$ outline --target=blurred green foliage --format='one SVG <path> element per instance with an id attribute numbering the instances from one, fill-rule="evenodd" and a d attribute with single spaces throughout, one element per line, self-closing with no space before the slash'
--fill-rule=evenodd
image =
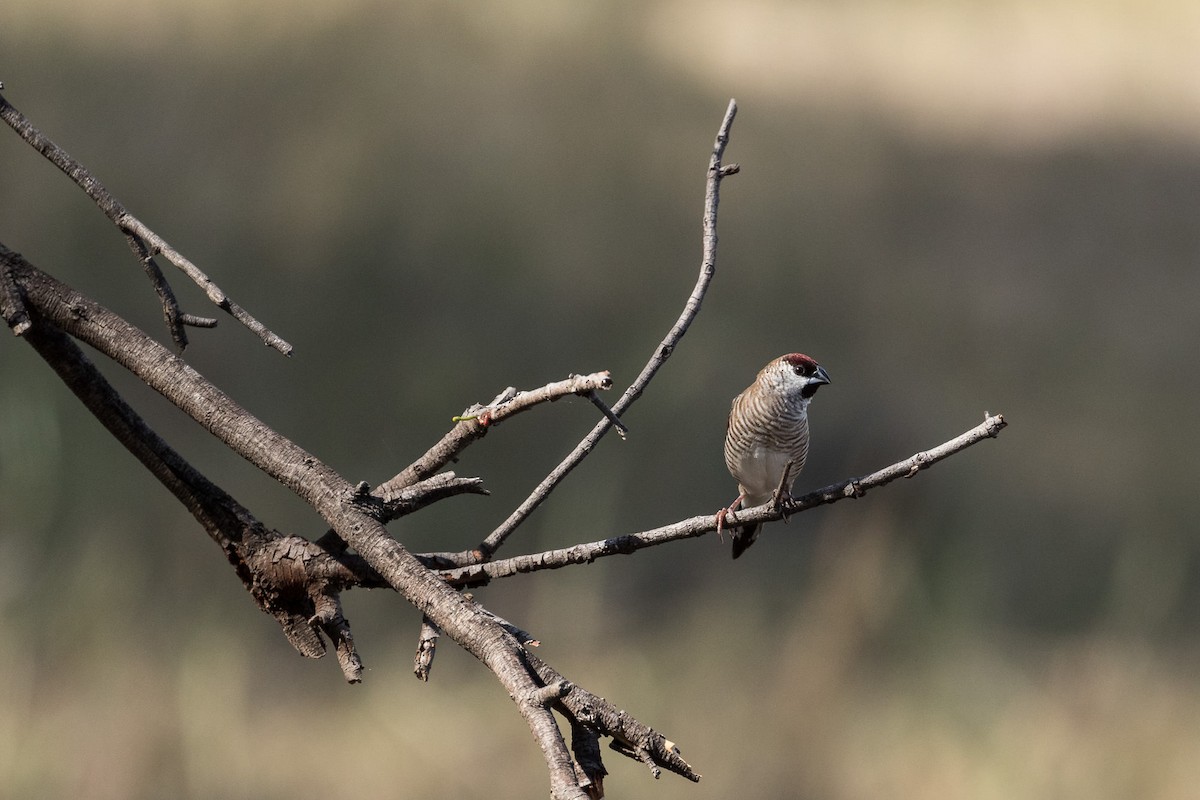
<path id="1" fill-rule="evenodd" d="M 611 796 L 1184 798 L 1198 786 L 1200 543 L 1193 511 L 1200 426 L 1195 420 L 1200 179 L 1195 10 L 1183 3 L 703 3 L 255 4 L 210 0 L 196 4 L 12 3 L 0 12 L 0 73 L 8 99 L 246 307 L 297 347 L 285 360 L 224 318 L 216 331 L 193 331 L 189 362 L 262 418 L 355 480 L 382 481 L 421 453 L 468 404 L 579 372 L 611 369 L 620 388 L 632 379 L 681 309 L 700 263 L 699 218 L 708 148 L 730 95 L 742 106 L 727 158 L 744 166 L 723 188 L 718 275 L 696 325 L 628 418 L 630 440 L 608 439 L 511 541 L 515 552 L 588 541 L 715 510 L 735 493 L 719 456 L 728 402 L 774 355 L 798 349 L 818 357 L 835 379 L 813 404 L 814 445 L 800 490 L 873 470 L 1003 412 L 1012 424 L 1003 434 L 904 484 L 773 527 L 736 565 L 714 538 L 480 589 L 483 602 L 536 634 L 553 664 L 673 738 L 706 779 L 696 787 L 609 756 Z M 192 520 L 90 417 L 18 339 L 0 349 L 0 796 L 18 797 L 491 797 L 544 792 L 544 768 L 519 718 L 485 671 L 445 642 L 429 686 L 408 677 L 417 616 L 388 593 L 352 593 L 346 607 L 369 670 L 364 686 L 344 687 L 333 664 L 297 659 Z M 120 236 L 74 186 L 10 132 L 0 131 L 0 241 L 161 337 L 155 300 Z M 456 471 L 484 476 L 493 496 L 447 501 L 393 527 L 413 550 L 461 548 L 481 540 L 595 421 L 590 403 L 566 401 L 507 422 L 465 454 Z M 318 519 L 159 399 L 104 364 L 149 421 L 201 469 L 275 527 L 318 535 Z M 186 311 L 210 314 L 198 290 L 173 277 Z"/>

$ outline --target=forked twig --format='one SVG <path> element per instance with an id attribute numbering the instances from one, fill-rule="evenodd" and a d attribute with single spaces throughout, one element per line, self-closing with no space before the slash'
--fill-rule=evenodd
<path id="1" fill-rule="evenodd" d="M 227 296 L 207 275 L 129 212 L 91 172 L 45 135 L 21 112 L 0 95 L 0 117 L 23 139 L 61 170 L 86 193 L 126 237 L 128 243 L 149 277 L 162 304 L 164 316 L 174 342 L 181 350 L 187 341 L 183 326 L 212 327 L 216 321 L 183 313 L 153 257 L 160 253 L 202 288 L 213 303 L 224 310 L 257 335 L 266 344 L 288 356 L 293 347 L 271 331 Z"/>

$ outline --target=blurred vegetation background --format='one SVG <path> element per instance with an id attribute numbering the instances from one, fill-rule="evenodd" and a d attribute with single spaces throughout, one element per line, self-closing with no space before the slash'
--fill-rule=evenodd
<path id="1" fill-rule="evenodd" d="M 629 441 L 609 437 L 509 544 L 514 553 L 596 539 L 715 510 L 735 494 L 720 455 L 728 402 L 772 356 L 797 349 L 818 357 L 835 379 L 813 403 L 814 447 L 799 490 L 864 473 L 956 435 L 997 411 L 1012 423 L 1003 434 L 908 482 L 774 526 L 739 563 L 715 537 L 480 589 L 486 605 L 536 634 L 550 663 L 673 738 L 705 778 L 698 786 L 609 755 L 610 797 L 1200 798 L 1200 540 L 1195 522 L 1200 271 L 1200 6 L 1186 0 L 922 0 L 503 3 L 15 0 L 0 10 L 0 72 L 8 99 L 238 300 L 297 347 L 285 360 L 230 321 L 192 335 L 190 363 L 262 418 L 355 480 L 382 481 L 425 449 L 467 404 L 576 373 L 608 368 L 624 388 L 677 315 L 698 271 L 703 180 L 712 138 L 730 96 L 741 105 L 727 157 L 744 168 L 723 186 L 719 272 L 696 325 L 628 418 Z M 547 781 L 536 748 L 508 699 L 480 665 L 446 641 L 427 686 L 409 674 L 419 617 L 390 593 L 351 592 L 346 607 L 369 670 L 363 686 L 345 686 L 334 663 L 296 657 L 188 514 L 102 430 L 27 347 L 10 338 L 0 352 L 0 794 L 9 797 L 339 798 L 544 796 Z M 6 129 L 0 132 L 0 241 L 161 337 L 157 303 L 120 235 L 65 177 Z M 392 527 L 416 551 L 477 543 L 596 420 L 590 403 L 565 401 L 508 422 L 466 453 L 456 470 L 485 477 L 492 497 L 451 500 Z M 317 536 L 319 520 L 154 395 L 102 364 L 146 416 L 186 456 L 272 526 Z M 173 277 L 186 311 L 211 313 L 197 289 Z"/>

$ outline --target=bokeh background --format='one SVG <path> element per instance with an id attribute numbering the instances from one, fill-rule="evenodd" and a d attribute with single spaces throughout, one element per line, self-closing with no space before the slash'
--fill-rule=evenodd
<path id="1" fill-rule="evenodd" d="M 549 662 L 673 738 L 705 779 L 696 786 L 610 754 L 610 797 L 1200 798 L 1200 540 L 1196 520 L 1200 315 L 1200 6 L 1188 0 L 919 0 L 504 3 L 16 0 L 0 9 L 0 75 L 7 97 L 148 223 L 297 348 L 286 360 L 231 322 L 194 334 L 188 360 L 262 418 L 355 480 L 381 481 L 414 458 L 470 403 L 579 372 L 610 369 L 623 389 L 676 317 L 697 275 L 704 173 L 713 136 L 730 96 L 741 105 L 727 157 L 744 168 L 723 186 L 719 271 L 696 325 L 627 419 L 629 441 L 609 437 L 509 544 L 514 553 L 606 537 L 713 511 L 735 494 L 719 455 L 728 402 L 772 356 L 798 349 L 818 357 L 835 379 L 813 403 L 814 447 L 799 490 L 867 472 L 952 437 L 999 411 L 1012 423 L 1004 433 L 907 482 L 776 525 L 736 564 L 715 536 L 478 590 L 486 605 L 539 636 Z M 364 685 L 345 686 L 334 663 L 296 657 L 188 514 L 100 429 L 24 343 L 10 338 L 0 351 L 0 794 L 13 798 L 380 798 L 545 796 L 545 768 L 511 702 L 481 665 L 445 641 L 428 686 L 409 674 L 419 617 L 389 592 L 352 592 L 345 601 L 368 671 Z M 119 234 L 66 178 L 6 129 L 0 131 L 0 241 L 161 337 L 156 302 Z M 589 403 L 565 401 L 508 422 L 466 453 L 456 470 L 485 477 L 492 497 L 451 500 L 392 527 L 414 550 L 455 549 L 480 541 L 596 420 Z M 162 401 L 104 364 L 147 418 L 192 461 L 274 527 L 317 536 L 319 520 Z M 173 278 L 187 311 L 209 314 L 199 290 Z"/>

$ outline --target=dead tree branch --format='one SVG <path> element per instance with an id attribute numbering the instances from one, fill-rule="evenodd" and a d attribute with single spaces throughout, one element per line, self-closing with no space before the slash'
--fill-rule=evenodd
<path id="1" fill-rule="evenodd" d="M 354 683 L 361 679 L 362 667 L 340 609 L 337 593 L 349 586 L 379 584 L 379 580 L 360 558 L 332 554 L 307 540 L 268 529 L 231 496 L 203 476 L 143 422 L 70 337 L 36 313 L 22 335 L 111 434 L 184 504 L 222 550 L 259 606 L 278 621 L 290 643 L 305 657 L 319 658 L 326 652 L 321 633 L 333 641 L 346 679 Z M 17 255 L 0 244 L 0 265 L 6 273 L 26 278 L 32 268 Z M 35 291 L 32 306 L 40 310 L 43 295 Z"/>
<path id="2" fill-rule="evenodd" d="M 548 684 L 561 684 L 566 686 L 566 690 L 557 702 L 568 711 L 571 719 L 578 720 L 600 734 L 613 738 L 610 747 L 628 757 L 635 758 L 646 764 L 655 778 L 660 777 L 660 767 L 698 783 L 701 777 L 682 757 L 676 744 L 600 697 L 570 683 L 554 669 L 532 654 L 527 654 L 527 658 L 542 680 Z"/>
<path id="3" fill-rule="evenodd" d="M 268 427 L 152 338 L 103 306 L 33 267 L 18 254 L 0 245 L 0 310 L 12 329 L 30 342 L 88 407 L 195 515 L 224 550 L 259 605 L 276 616 L 292 644 L 308 657 L 324 653 L 322 634 L 334 643 L 345 676 L 358 681 L 362 668 L 340 603 L 340 591 L 353 585 L 388 585 L 423 613 L 429 657 L 438 631 L 447 635 L 486 665 L 508 691 L 543 752 L 554 798 L 577 800 L 585 797 L 575 763 L 552 714 L 552 707 L 567 708 L 573 721 L 618 738 L 620 752 L 695 778 L 695 773 L 648 728 L 622 713 L 605 714 L 606 705 L 529 656 L 524 646 L 537 644 L 531 636 L 472 602 L 424 566 L 383 528 L 383 521 L 449 494 L 481 490 L 477 481 L 432 475 L 462 448 L 507 416 L 568 394 L 584 395 L 602 410 L 604 431 L 615 422 L 621 409 L 608 409 L 595 393 L 612 385 L 607 373 L 571 377 L 528 393 L 506 391 L 489 406 L 470 409 L 433 455 L 376 495 L 364 484 L 352 485 L 313 455 Z M 332 530 L 316 543 L 267 530 L 243 507 L 190 466 L 136 415 L 71 339 L 81 340 L 118 363 L 191 417 L 232 450 L 306 501 Z M 85 169 L 0 96 L 0 115 L 19 135 L 71 177 L 121 230 L 153 282 L 177 348 L 186 345 L 183 324 L 211 324 L 182 314 L 153 257 L 162 253 L 205 289 L 210 298 L 284 353 L 291 347 L 239 309 L 201 271 L 133 216 Z M 698 309 L 698 298 L 712 273 L 716 231 L 706 227 L 707 278 L 649 367 L 622 399 L 627 407 L 669 354 Z M 728 168 L 710 170 L 708 207 L 715 224 L 715 187 Z M 718 139 L 717 164 L 736 107 L 731 103 Z M 601 777 L 590 758 L 583 777 L 590 782 Z"/>
<path id="4" fill-rule="evenodd" d="M 323 653 L 322 633 L 334 642 L 346 678 L 357 681 L 362 669 L 341 607 L 339 591 L 352 585 L 389 585 L 424 614 L 430 658 L 436 630 L 445 633 L 485 664 L 507 690 L 544 753 L 554 798 L 584 798 L 578 772 L 550 708 L 568 708 L 572 720 L 617 738 L 619 751 L 652 765 L 656 776 L 659 764 L 694 779 L 698 777 L 652 730 L 624 714 L 596 713 L 604 704 L 560 676 L 546 678 L 548 666 L 531 660 L 523 645 L 535 643 L 528 634 L 487 612 L 431 572 L 382 528 L 383 519 L 417 509 L 419 501 L 479 486 L 448 476 L 428 482 L 416 498 L 407 492 L 502 418 L 569 393 L 585 396 L 604 413 L 596 438 L 614 424 L 669 355 L 691 321 L 714 270 L 716 192 L 720 179 L 733 171 L 719 164 L 736 106 L 731 102 L 717 139 L 706 197 L 705 266 L 687 309 L 617 408 L 609 409 L 595 393 L 612 385 L 607 373 L 571 377 L 529 393 L 504 392 L 491 406 L 471 409 L 431 457 L 377 495 L 364 484 L 353 486 L 314 456 L 268 427 L 147 335 L 111 311 L 33 267 L 18 254 L 0 245 L 0 309 L 14 331 L 24 334 L 89 407 L 195 514 L 230 556 L 244 582 L 265 610 L 275 612 L 292 644 L 307 656 Z M 266 531 L 243 507 L 197 472 L 142 423 L 68 337 L 83 341 L 120 364 L 191 417 L 232 450 L 309 503 L 332 529 L 318 543 Z M 21 113 L 0 97 L 0 114 L 25 140 L 69 175 L 122 231 L 154 283 L 173 338 L 180 350 L 187 343 L 180 326 L 197 320 L 183 315 L 153 256 L 163 254 L 205 288 L 211 299 L 286 353 L 291 347 L 236 308 L 202 272 L 134 217 L 80 164 L 36 129 Z M 314 567 L 289 583 L 269 580 L 282 564 Z M 589 759 L 583 778 L 593 781 L 601 776 Z M 572 708 L 569 694 L 588 702 Z M 253 542 L 245 553 L 231 543 Z M 296 614 L 294 598 L 304 598 Z"/>
<path id="5" fill-rule="evenodd" d="M 172 353 L 122 318 L 29 265 L 16 253 L 0 246 L 0 257 L 19 286 L 26 305 L 36 314 L 39 328 L 58 329 L 86 343 L 115 360 L 202 425 L 225 444 L 309 503 L 344 542 L 353 548 L 372 572 L 424 614 L 429 620 L 489 668 L 515 702 L 544 754 L 551 781 L 552 796 L 561 800 L 586 798 L 576 778 L 572 757 L 555 722 L 541 681 L 528 660 L 522 642 L 494 619 L 427 569 L 381 526 L 377 500 L 346 481 L 325 464 L 255 418 Z M 315 625 L 335 642 L 340 662 L 349 679 L 356 680 L 361 669 L 335 594 L 314 589 L 315 581 L 302 581 L 299 586 L 310 595 L 313 611 L 309 619 L 292 618 L 284 630 L 292 644 L 307 655 L 317 656 L 325 646 L 310 632 Z M 320 556 L 319 546 L 298 538 L 289 542 L 267 541 L 245 563 L 252 586 L 271 564 Z M 154 470 L 157 477 L 170 487 L 183 464 Z M 229 520 L 214 520 L 213 525 L 227 526 Z M 50 359 L 61 355 L 48 351 Z"/>
<path id="6" fill-rule="evenodd" d="M 477 604 L 461 587 L 521 573 L 566 566 L 712 532 L 717 520 L 710 514 L 647 531 L 563 549 L 496 561 L 490 559 L 510 535 L 592 449 L 640 395 L 673 352 L 699 310 L 716 270 L 718 201 L 721 179 L 739 168 L 721 163 L 737 106 L 731 101 L 719 129 L 709 161 L 703 219 L 703 252 L 699 276 L 681 314 L 636 379 L 610 409 L 596 393 L 612 385 L 607 372 L 571 376 L 530 391 L 505 390 L 489 404 L 472 406 L 455 420 L 456 424 L 423 456 L 373 491 L 366 483 L 351 484 L 329 466 L 249 413 L 175 354 L 113 312 L 29 264 L 18 254 L 0 244 L 0 312 L 13 331 L 30 343 L 94 415 L 184 504 L 222 549 L 258 605 L 277 620 L 291 644 L 304 655 L 318 658 L 332 642 L 346 680 L 359 681 L 363 669 L 341 603 L 341 592 L 354 587 L 390 587 L 420 612 L 423 620 L 414 673 L 427 680 L 439 636 L 446 635 L 485 664 L 508 693 L 543 753 L 554 800 L 582 800 L 603 795 L 604 770 L 598 737 L 612 737 L 612 749 L 646 764 L 655 778 L 664 769 L 695 781 L 700 778 L 671 741 L 600 697 L 575 684 L 527 650 L 539 644 L 533 636 Z M 386 531 L 385 523 L 441 499 L 465 493 L 487 494 L 480 480 L 442 471 L 461 451 L 509 416 L 570 394 L 585 397 L 599 408 L 603 418 L 510 516 L 475 548 L 458 553 L 415 556 Z M 228 447 L 308 503 L 330 530 L 315 541 L 269 529 L 231 496 L 193 468 L 138 416 L 81 350 L 76 339 L 112 359 L 187 414 Z M 204 288 L 209 298 L 283 353 L 289 346 L 234 304 L 203 273 L 130 214 L 92 176 L 0 96 L 0 115 L 27 141 L 71 177 L 121 230 L 155 286 L 177 348 L 183 348 L 182 326 L 216 324 L 182 313 L 154 258 L 161 253 Z M 987 415 L 984 424 L 944 444 L 869 475 L 832 485 L 774 509 L 769 503 L 726 518 L 726 527 L 761 522 L 861 494 L 901 477 L 907 477 L 983 439 L 996 436 L 1005 425 L 1003 417 Z M 565 742 L 554 713 L 570 722 L 571 744 Z"/>

